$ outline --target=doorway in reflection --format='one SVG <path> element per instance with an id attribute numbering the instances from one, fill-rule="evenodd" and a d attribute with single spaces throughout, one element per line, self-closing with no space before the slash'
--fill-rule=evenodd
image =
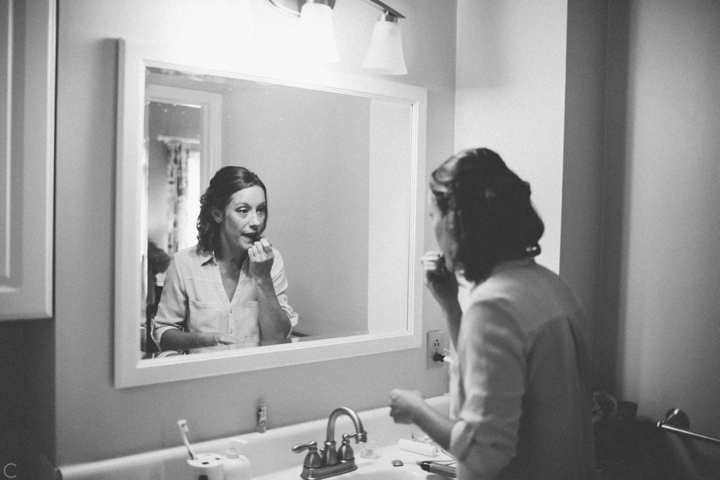
<path id="1" fill-rule="evenodd" d="M 202 114 L 200 105 L 178 104 L 148 100 L 146 117 L 147 185 L 147 235 L 148 239 L 147 262 L 147 282 L 145 286 L 145 306 L 144 341 L 140 344 L 145 356 L 151 356 L 159 351 L 151 336 L 151 327 L 161 295 L 166 271 L 172 255 L 179 250 L 193 246 L 197 241 L 196 223 L 200 208 L 201 182 Z"/>

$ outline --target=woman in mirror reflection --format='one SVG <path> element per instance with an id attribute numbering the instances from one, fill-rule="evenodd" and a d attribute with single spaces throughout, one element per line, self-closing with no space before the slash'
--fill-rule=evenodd
<path id="1" fill-rule="evenodd" d="M 563 279 L 535 262 L 544 226 L 531 203 L 529 184 L 520 179 L 495 152 L 484 148 L 461 151 L 434 170 L 430 184 L 430 215 L 440 252 L 427 252 L 421 260 L 425 269 L 425 283 L 443 311 L 452 345 L 450 384 L 450 417 L 444 415 L 425 404 L 420 392 L 395 389 L 391 393 L 390 414 L 396 423 L 414 423 L 457 459 L 458 479 L 596 479 L 590 406 L 589 363 L 583 309 Z M 467 298 L 458 299 L 459 276 L 468 282 Z"/>
<path id="2" fill-rule="evenodd" d="M 299 318 L 288 303 L 286 292 L 288 284 L 281 255 L 263 235 L 268 221 L 267 189 L 258 176 L 243 167 L 227 166 L 218 170 L 201 199 L 201 207 L 198 219 L 198 245 L 174 253 L 167 275 L 154 323 L 153 337 L 162 350 L 178 350 L 195 352 L 255 346 L 282 342 L 287 339 Z"/>

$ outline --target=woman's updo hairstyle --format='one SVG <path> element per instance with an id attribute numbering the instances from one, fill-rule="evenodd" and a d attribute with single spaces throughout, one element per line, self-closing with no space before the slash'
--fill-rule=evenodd
<path id="1" fill-rule="evenodd" d="M 504 261 L 536 256 L 541 252 L 538 242 L 544 231 L 544 225 L 532 205 L 530 198 L 530 186 L 509 169 L 497 153 L 485 148 L 463 150 L 447 160 L 433 172 L 430 187 L 443 216 L 448 216 L 448 225 L 457 245 L 453 260 L 469 281 L 480 282 L 489 276 L 494 267 Z"/>
<path id="2" fill-rule="evenodd" d="M 198 236 L 198 242 L 197 249 L 198 253 L 212 253 L 220 248 L 220 233 L 221 225 L 213 219 L 212 212 L 214 207 L 223 212 L 232 195 L 238 191 L 255 186 L 260 186 L 264 192 L 267 203 L 267 191 L 265 186 L 256 174 L 243 167 L 237 166 L 227 166 L 218 170 L 211 180 L 207 189 L 200 199 L 201 207 L 197 222 Z M 266 228 L 268 215 L 266 206 L 265 223 L 262 227 L 261 232 Z"/>

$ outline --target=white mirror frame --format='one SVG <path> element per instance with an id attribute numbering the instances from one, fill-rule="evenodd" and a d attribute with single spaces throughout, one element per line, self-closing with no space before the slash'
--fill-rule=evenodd
<path id="1" fill-rule="evenodd" d="M 209 58 L 167 48 L 119 39 L 117 153 L 115 259 L 115 388 L 121 388 L 243 372 L 367 355 L 420 347 L 422 343 L 422 270 L 418 260 L 422 253 L 425 188 L 425 144 L 427 92 L 424 88 L 323 70 L 320 76 L 317 72 L 270 68 L 266 65 L 248 65 L 237 59 Z M 406 330 L 283 344 L 246 349 L 169 357 L 140 361 L 140 321 L 142 301 L 142 228 L 137 219 L 145 217 L 142 187 L 146 188 L 145 183 L 139 180 L 145 154 L 144 137 L 145 71 L 148 66 L 185 70 L 212 75 L 249 79 L 258 81 L 401 102 L 412 106 L 412 145 L 409 169 L 409 247 Z"/>

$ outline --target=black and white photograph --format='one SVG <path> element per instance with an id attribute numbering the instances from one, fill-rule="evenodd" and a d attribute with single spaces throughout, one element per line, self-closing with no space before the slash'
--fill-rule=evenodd
<path id="1" fill-rule="evenodd" d="M 0 480 L 720 480 L 720 0 L 0 0 Z"/>

